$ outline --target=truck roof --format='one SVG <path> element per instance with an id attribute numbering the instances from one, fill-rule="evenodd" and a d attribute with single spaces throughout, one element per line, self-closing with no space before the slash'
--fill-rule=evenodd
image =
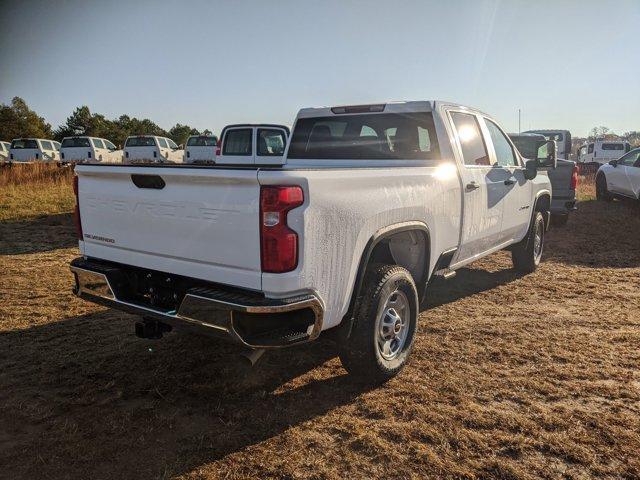
<path id="1" fill-rule="evenodd" d="M 442 106 L 459 108 L 491 117 L 489 115 L 475 108 L 452 102 L 436 100 L 419 100 L 417 101 L 401 101 L 379 102 L 369 104 L 351 105 L 341 105 L 330 107 L 325 106 L 321 107 L 303 108 L 298 113 L 297 118 L 301 118 L 336 115 L 354 113 L 398 113 L 421 112 L 431 112 Z"/>

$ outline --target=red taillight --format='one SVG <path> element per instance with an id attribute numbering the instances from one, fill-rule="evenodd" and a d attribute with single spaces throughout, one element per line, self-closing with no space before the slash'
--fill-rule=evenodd
<path id="1" fill-rule="evenodd" d="M 578 185 L 578 177 L 579 169 L 577 165 L 574 165 L 570 184 L 570 189 L 572 190 L 576 190 Z"/>
<path id="2" fill-rule="evenodd" d="M 298 254 L 297 250 L 298 234 L 287 226 L 287 215 L 289 211 L 303 204 L 304 198 L 302 188 L 298 186 L 262 186 L 260 196 L 261 257 L 262 272 L 281 273 L 290 271 L 296 268 L 298 261 Z"/>
<path id="3" fill-rule="evenodd" d="M 218 139 L 216 145 L 215 155 L 218 156 L 221 154 L 221 141 L 222 140 Z"/>
<path id="4" fill-rule="evenodd" d="M 83 235 L 80 215 L 79 204 L 78 181 L 78 177 L 76 174 L 73 178 L 73 188 L 76 201 L 74 212 L 74 221 L 78 240 L 83 240 Z"/>

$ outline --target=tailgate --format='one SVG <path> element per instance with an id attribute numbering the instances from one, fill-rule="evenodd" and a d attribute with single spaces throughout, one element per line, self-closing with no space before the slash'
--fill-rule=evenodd
<path id="1" fill-rule="evenodd" d="M 256 170 L 139 167 L 127 166 L 78 165 L 80 214 L 84 238 L 80 248 L 85 256 L 231 285 L 259 290 L 261 286 L 259 219 L 259 187 Z"/>
<path id="2" fill-rule="evenodd" d="M 552 196 L 555 198 L 563 198 L 572 196 L 575 192 L 570 189 L 572 175 L 575 162 L 558 158 L 557 163 L 557 169 L 548 169 L 548 174 L 552 187 Z"/>

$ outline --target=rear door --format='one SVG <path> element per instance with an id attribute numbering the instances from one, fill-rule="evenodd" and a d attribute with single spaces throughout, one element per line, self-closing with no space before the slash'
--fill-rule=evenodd
<path id="1" fill-rule="evenodd" d="M 250 126 L 245 126 L 241 127 L 231 127 L 223 130 L 222 139 L 222 146 L 220 156 L 216 159 L 216 163 L 221 164 L 250 165 L 255 164 L 254 149 L 254 128 Z"/>
<path id="2" fill-rule="evenodd" d="M 504 190 L 505 192 L 504 175 L 493 168 L 480 123 L 481 119 L 477 115 L 464 111 L 450 110 L 448 114 L 455 133 L 455 142 L 461 162 L 461 170 L 463 194 L 463 216 L 461 240 L 456 262 L 464 262 L 478 257 L 499 243 L 501 230 Z"/>
<path id="3" fill-rule="evenodd" d="M 502 182 L 504 186 L 503 195 L 503 209 L 500 242 L 518 240 L 524 237 L 530 221 L 532 208 L 532 185 L 524 176 L 524 166 L 507 136 L 494 121 L 485 117 L 483 119 L 487 137 L 487 143 L 491 145 L 490 152 L 492 156 L 494 166 L 491 174 L 493 181 Z"/>
<path id="4" fill-rule="evenodd" d="M 130 166 L 110 166 L 104 165 L 79 165 L 76 169 L 79 179 L 80 214 L 84 239 L 81 245 L 83 255 L 100 259 L 221 283 L 259 290 L 261 285 L 259 214 L 259 187 L 256 170 L 238 169 L 195 169 L 178 167 Z"/>
<path id="5" fill-rule="evenodd" d="M 284 153 L 287 145 L 288 131 L 280 127 L 262 126 L 256 128 L 256 156 L 255 163 L 260 164 L 273 164 L 282 165 L 284 162 Z"/>

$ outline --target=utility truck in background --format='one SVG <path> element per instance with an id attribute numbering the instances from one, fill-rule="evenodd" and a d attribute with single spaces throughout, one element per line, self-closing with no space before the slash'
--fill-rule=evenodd
<path id="1" fill-rule="evenodd" d="M 562 159 L 569 160 L 572 150 L 572 140 L 571 133 L 567 130 L 540 129 L 542 130 L 530 130 L 522 133 L 543 135 L 547 141 L 554 141 L 556 145 L 556 153 L 558 159 Z"/>
<path id="2" fill-rule="evenodd" d="M 350 373 L 366 381 L 381 382 L 397 374 L 406 363 L 414 343 L 420 305 L 434 276 L 453 277 L 457 269 L 499 250 L 510 249 L 514 267 L 523 272 L 533 272 L 541 260 L 551 207 L 551 183 L 539 160 L 525 160 L 495 120 L 483 112 L 461 105 L 436 100 L 301 109 L 287 143 L 280 127 L 232 126 L 221 134 L 223 165 L 76 165 L 76 222 L 81 256 L 71 262 L 76 294 L 87 300 L 139 315 L 135 333 L 144 338 L 158 338 L 173 328 L 184 328 L 235 342 L 258 354 L 266 349 L 295 345 L 316 339 L 324 331 L 333 331 L 343 365 Z M 554 149 L 543 163 L 554 164 Z"/>
<path id="3" fill-rule="evenodd" d="M 622 140 L 595 140 L 579 147 L 577 154 L 578 162 L 588 164 L 603 165 L 608 163 L 612 160 L 616 160 L 631 150 L 630 142 Z"/>
<path id="4" fill-rule="evenodd" d="M 557 158 L 555 165 L 545 165 L 545 159 L 549 157 L 549 150 L 557 148 L 557 141 L 550 139 L 558 134 L 545 135 L 532 133 L 523 133 L 519 134 L 509 134 L 510 138 L 523 156 L 528 159 L 537 159 L 543 166 L 547 167 L 547 173 L 552 185 L 552 192 L 551 211 L 553 225 L 564 225 L 568 222 L 569 214 L 576 209 L 576 191 L 578 183 L 578 169 L 576 162 L 563 158 Z M 566 138 L 567 133 L 562 137 Z"/>

